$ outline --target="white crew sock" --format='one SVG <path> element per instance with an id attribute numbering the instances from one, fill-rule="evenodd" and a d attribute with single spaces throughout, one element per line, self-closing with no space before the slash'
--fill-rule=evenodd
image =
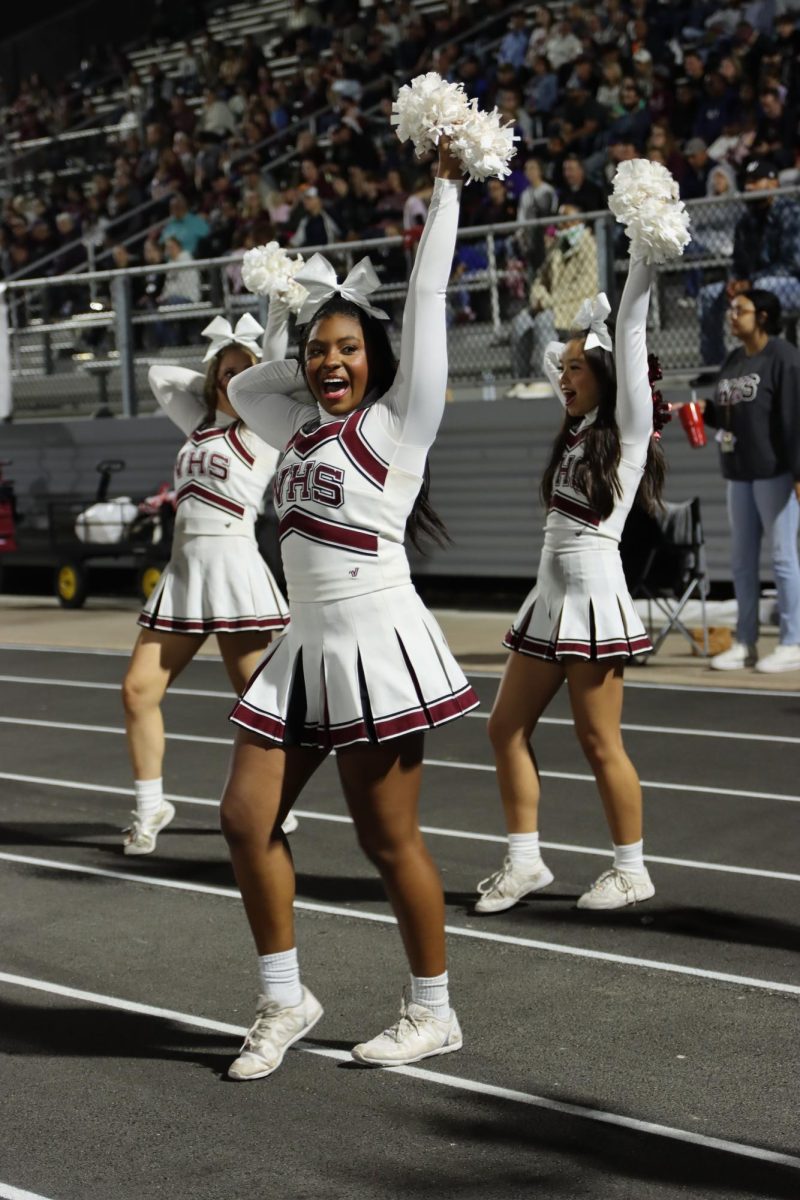
<path id="1" fill-rule="evenodd" d="M 282 1007 L 293 1007 L 301 1003 L 303 995 L 300 979 L 298 957 L 296 947 L 287 951 L 264 955 L 258 958 L 261 991 L 267 998 L 276 1002 Z"/>
<path id="2" fill-rule="evenodd" d="M 637 873 L 642 873 L 646 870 L 643 858 L 643 839 L 634 843 L 625 845 L 614 845 L 614 867 L 620 870 Z"/>
<path id="3" fill-rule="evenodd" d="M 442 974 L 434 977 L 417 977 L 411 974 L 411 1002 L 421 1005 L 430 1010 L 439 1020 L 447 1020 L 450 1015 L 450 1010 L 448 990 L 448 975 L 446 971 Z"/>
<path id="4" fill-rule="evenodd" d="M 514 867 L 526 871 L 536 867 L 541 860 L 539 840 L 539 833 L 508 834 L 509 856 Z"/>
<path id="5" fill-rule="evenodd" d="M 146 821 L 154 819 L 163 803 L 163 783 L 162 778 L 148 780 L 135 780 L 134 785 L 135 800 L 137 813 L 141 820 Z"/>

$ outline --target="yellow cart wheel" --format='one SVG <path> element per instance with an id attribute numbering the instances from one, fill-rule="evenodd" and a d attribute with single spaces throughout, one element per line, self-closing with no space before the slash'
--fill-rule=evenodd
<path id="1" fill-rule="evenodd" d="M 161 568 L 154 564 L 148 564 L 143 567 L 139 573 L 138 586 L 139 593 L 142 599 L 147 601 L 157 585 L 161 576 Z"/>
<path id="2" fill-rule="evenodd" d="M 60 563 L 56 570 L 55 583 L 55 592 L 61 607 L 76 609 L 83 605 L 87 596 L 87 579 L 85 567 L 77 562 L 71 561 Z"/>

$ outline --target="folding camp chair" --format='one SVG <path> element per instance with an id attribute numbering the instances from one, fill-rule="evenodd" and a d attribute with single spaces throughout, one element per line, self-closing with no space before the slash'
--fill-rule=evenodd
<path id="1" fill-rule="evenodd" d="M 663 509 L 652 516 L 635 506 L 626 523 L 620 547 L 625 575 L 632 598 L 648 600 L 648 626 L 655 654 L 671 631 L 679 632 L 698 654 L 697 641 L 684 623 L 682 615 L 689 600 L 695 596 L 700 599 L 702 632 L 702 654 L 708 657 L 709 647 L 706 596 L 709 591 L 699 497 L 677 504 L 665 503 Z M 665 619 L 664 624 L 654 633 L 653 608 L 658 609 Z"/>

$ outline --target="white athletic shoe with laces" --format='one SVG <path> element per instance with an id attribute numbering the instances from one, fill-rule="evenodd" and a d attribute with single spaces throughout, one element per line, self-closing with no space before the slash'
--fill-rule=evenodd
<path id="1" fill-rule="evenodd" d="M 506 910 L 514 905 L 525 896 L 543 889 L 553 882 L 554 876 L 541 859 L 534 868 L 529 870 L 512 864 L 511 858 L 506 856 L 502 868 L 478 884 L 479 897 L 474 910 L 479 913 L 494 913 Z"/>
<path id="2" fill-rule="evenodd" d="M 303 999 L 297 1006 L 283 1007 L 264 996 L 260 997 L 255 1021 L 247 1033 L 239 1055 L 228 1069 L 228 1077 L 237 1081 L 248 1081 L 262 1078 L 270 1074 L 279 1067 L 288 1048 L 305 1036 L 315 1025 L 323 1015 L 323 1008 L 310 991 L 303 986 Z"/>
<path id="3" fill-rule="evenodd" d="M 800 670 L 800 645 L 780 644 L 771 653 L 758 660 L 755 666 L 756 671 L 766 673 L 776 673 L 795 670 Z"/>
<path id="4" fill-rule="evenodd" d="M 714 670 L 731 670 L 742 669 L 755 666 L 757 659 L 757 650 L 755 646 L 742 643 L 738 641 L 734 641 L 733 645 L 728 649 L 716 655 L 709 660 L 709 667 Z"/>
<path id="5" fill-rule="evenodd" d="M 136 810 L 132 811 L 132 821 L 131 826 L 122 832 L 126 835 L 123 845 L 123 853 L 128 856 L 150 854 L 155 850 L 157 837 L 160 832 L 171 823 L 175 816 L 175 807 L 168 801 L 164 800 L 155 815 L 148 819 L 141 818 Z"/>
<path id="6" fill-rule="evenodd" d="M 351 1052 L 353 1059 L 364 1065 L 389 1067 L 414 1063 L 428 1057 L 453 1052 L 462 1048 L 463 1042 L 461 1030 L 455 1013 L 452 1009 L 447 1020 L 438 1019 L 428 1008 L 416 1003 L 406 1003 L 404 997 L 401 1003 L 400 1018 L 395 1024 L 370 1041 L 356 1045 Z"/>
<path id="7" fill-rule="evenodd" d="M 655 888 L 646 869 L 642 872 L 627 871 L 612 867 L 601 874 L 588 891 L 581 895 L 577 902 L 577 908 L 595 910 L 608 910 L 620 908 L 650 899 L 655 893 Z"/>

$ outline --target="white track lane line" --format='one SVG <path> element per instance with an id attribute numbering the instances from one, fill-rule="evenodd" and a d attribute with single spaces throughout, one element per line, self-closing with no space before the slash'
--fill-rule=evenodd
<path id="1" fill-rule="evenodd" d="M 800 737 L 754 734 L 719 730 L 623 723 L 622 731 L 652 733 L 663 735 L 687 736 L 794 745 L 800 745 Z M 51 678 L 0 674 L 0 683 L 39 685 L 47 687 L 67 687 L 97 690 L 119 691 L 120 684 Z M 187 697 L 217 698 L 233 702 L 235 698 L 231 691 L 185 688 L 174 686 L 169 689 L 168 694 Z M 539 724 L 568 727 L 574 727 L 574 721 L 569 718 L 556 718 L 544 716 L 539 718 Z M 469 718 L 486 721 L 489 711 L 481 709 L 464 714 Z"/>
<path id="2" fill-rule="evenodd" d="M 800 796 L 785 794 L 647 780 L 641 779 L 642 787 L 658 790 L 674 791 L 761 800 L 765 799 L 800 803 Z M 91 733 L 100 733 L 122 736 L 126 731 L 120 727 L 1 716 L 0 724 L 59 729 Z M 423 764 L 432 767 L 495 773 L 495 767 L 490 764 L 468 763 L 426 758 Z M 173 733 L 165 733 L 166 739 L 203 745 L 216 745 L 231 746 L 234 739 Z M 566 772 L 539 770 L 541 778 L 561 779 L 596 785 L 594 775 Z"/>
<path id="3" fill-rule="evenodd" d="M 659 690 L 742 696 L 755 696 L 800 699 L 800 691 L 707 686 L 702 685 L 637 682 L 626 680 L 625 687 L 659 691 Z M 99 649 L 91 648 L 52 646 L 37 644 L 11 643 L 0 643 L 0 651 L 10 651 L 117 657 L 130 658 L 130 650 Z M 465 672 L 469 678 L 498 680 L 502 675 L 502 668 L 494 672 L 469 670 Z M 204 654 L 198 657 L 200 662 L 222 662 L 221 655 Z"/>
<path id="4" fill-rule="evenodd" d="M 800 874 L 682 859 L 672 857 L 646 854 L 644 860 L 657 864 L 791 882 L 800 882 Z M 133 797 L 135 789 L 6 772 L 0 772 L 0 780 L 105 794 Z M 506 845 L 508 837 L 456 829 L 422 825 L 421 832 L 433 836 Z M 591 847 L 555 842 L 541 841 L 542 848 L 570 853 L 608 858 L 610 850 L 606 847 Z M 298 817 L 325 822 L 352 825 L 352 819 L 345 815 L 325 813 L 296 808 L 294 812 Z M 219 809 L 219 799 L 193 797 L 165 792 L 165 798 L 175 803 Z"/>
<path id="5" fill-rule="evenodd" d="M 14 1187 L 0 1182 L 0 1200 L 50 1200 L 48 1198 L 32 1192 Z"/>
<path id="6" fill-rule="evenodd" d="M 743 976 L 701 968 L 578 947 L 570 945 L 495 933 L 461 926 L 445 925 L 445 932 L 451 936 L 515 946 L 573 957 L 655 970 L 795 996 L 800 996 L 800 985 Z M 241 900 L 237 889 L 192 883 L 180 880 L 93 867 L 46 858 L 0 852 L 0 862 L 37 867 L 59 871 L 229 899 Z M 394 916 L 348 907 L 296 900 L 294 907 L 298 910 L 389 925 L 397 925 Z"/>
<path id="7" fill-rule="evenodd" d="M 800 1158 L 761 1147 L 722 1139 L 622 1115 L 497 1086 L 480 1081 L 411 1066 L 384 1068 L 382 1074 L 407 1076 L 428 1083 L 474 1094 L 488 1096 L 577 1118 L 614 1126 L 635 1132 L 669 1139 L 703 1148 L 800 1170 Z M 154 1017 L 192 1028 L 244 1037 L 246 1028 L 193 1015 L 8 973 L 0 971 L 0 983 L 89 1003 L 102 1007 Z M 349 1052 L 306 1045 L 301 1041 L 293 1048 L 297 1051 L 332 1060 L 350 1062 Z M 30 1193 L 19 1193 L 24 1198 Z"/>

